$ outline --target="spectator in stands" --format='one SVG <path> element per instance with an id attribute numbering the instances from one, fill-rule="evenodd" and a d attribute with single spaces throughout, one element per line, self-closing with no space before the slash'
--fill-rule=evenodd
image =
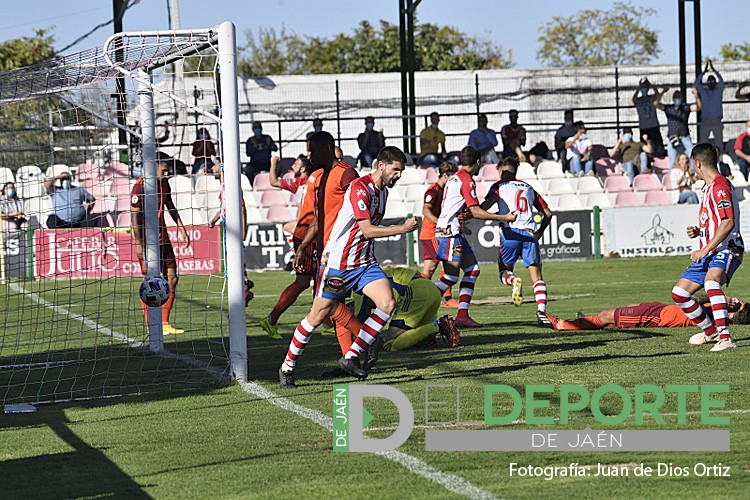
<path id="1" fill-rule="evenodd" d="M 340 162 L 344 162 L 344 154 L 342 149 L 338 146 L 337 145 L 334 149 L 334 153 L 336 160 Z M 304 155 L 299 155 L 302 156 Z"/>
<path id="2" fill-rule="evenodd" d="M 683 97 L 679 89 L 673 93 L 673 104 L 664 105 L 661 101 L 663 95 L 667 93 L 670 88 L 666 87 L 661 91 L 656 94 L 653 101 L 653 106 L 664 111 L 667 117 L 668 135 L 668 154 L 670 166 L 670 172 L 673 167 L 678 153 L 684 152 L 689 156 L 691 155 L 693 144 L 690 137 L 688 125 L 688 119 L 691 111 L 696 112 L 701 111 L 702 106 L 700 95 L 696 89 L 692 90 L 696 100 L 695 104 L 689 105 L 683 101 Z"/>
<path id="3" fill-rule="evenodd" d="M 359 135 L 357 139 L 360 150 L 359 160 L 361 166 L 368 168 L 372 167 L 374 161 L 381 149 L 385 148 L 385 139 L 382 130 L 375 132 L 374 125 L 374 117 L 369 116 L 365 118 L 365 131 Z"/>
<path id="4" fill-rule="evenodd" d="M 2 189 L 0 196 L 0 208 L 2 216 L 3 226 L 3 230 L 11 229 L 14 230 L 20 229 L 26 221 L 24 214 L 22 201 L 18 197 L 14 182 L 6 182 Z"/>
<path id="5" fill-rule="evenodd" d="M 652 85 L 646 77 L 642 77 L 632 99 L 638 115 L 640 137 L 647 136 L 652 143 L 653 149 L 653 156 L 663 157 L 665 153 L 663 141 L 660 130 L 660 126 L 656 112 L 653 104 L 654 95 L 659 91 L 656 87 Z M 654 93 L 650 93 L 653 88 Z"/>
<path id="6" fill-rule="evenodd" d="M 499 164 L 499 158 L 495 150 L 498 144 L 495 130 L 488 128 L 488 117 L 484 114 L 480 114 L 478 118 L 478 128 L 470 132 L 469 136 L 468 145 L 478 149 L 481 155 L 481 160 L 483 164 Z"/>
<path id="7" fill-rule="evenodd" d="M 742 93 L 742 92 L 746 87 L 750 88 L 750 81 L 748 81 L 740 84 L 735 94 L 735 98 L 739 100 L 749 100 L 750 102 L 750 91 L 747 93 Z"/>
<path id="8" fill-rule="evenodd" d="M 622 136 L 617 141 L 615 145 L 609 152 L 610 157 L 614 158 L 618 156 L 622 163 L 624 171 L 628 175 L 631 187 L 632 186 L 636 172 L 645 173 L 648 169 L 648 153 L 653 153 L 653 145 L 646 134 L 643 135 L 643 139 L 646 145 L 641 142 L 634 141 L 631 127 L 624 127 Z"/>
<path id="9" fill-rule="evenodd" d="M 551 157 L 550 153 L 551 153 L 546 142 L 540 141 L 532 147 L 529 151 L 525 152 L 526 161 L 536 168 L 540 162 L 547 159 Z M 525 143 L 525 137 L 523 142 Z"/>
<path id="10" fill-rule="evenodd" d="M 439 128 L 440 117 L 437 112 L 430 113 L 430 125 L 420 132 L 420 166 L 437 168 L 443 161 L 446 155 L 445 138 L 445 134 Z"/>
<path id="11" fill-rule="evenodd" d="M 573 136 L 568 138 L 565 143 L 566 153 L 571 175 L 575 176 L 594 175 L 592 153 L 593 145 L 591 139 L 587 138 L 586 128 L 583 122 L 580 121 L 575 123 L 576 132 Z"/>
<path id="12" fill-rule="evenodd" d="M 679 190 L 678 204 L 698 204 L 699 200 L 696 192 L 692 190 L 692 186 L 697 179 L 691 168 L 688 156 L 684 153 L 680 153 L 677 157 L 675 166 L 670 173 L 673 189 Z"/>
<path id="13" fill-rule="evenodd" d="M 50 194 L 54 212 L 47 218 L 47 227 L 51 229 L 62 228 L 75 228 L 97 226 L 96 221 L 88 216 L 93 209 L 96 200 L 89 192 L 80 187 L 72 185 L 70 172 L 63 172 L 55 177 L 45 179 L 44 184 L 46 191 Z"/>
<path id="14" fill-rule="evenodd" d="M 259 122 L 253 122 L 253 136 L 247 139 L 246 144 L 246 154 L 251 160 L 246 164 L 243 172 L 248 178 L 251 184 L 258 173 L 263 171 L 268 172 L 270 169 L 272 153 L 278 150 L 278 147 L 270 136 L 262 133 L 262 124 Z"/>
<path id="15" fill-rule="evenodd" d="M 748 173 L 750 170 L 750 119 L 746 124 L 746 130 L 739 135 L 735 141 L 734 150 L 737 157 L 737 163 L 744 178 L 748 181 Z"/>
<path id="16" fill-rule="evenodd" d="M 702 105 L 701 116 L 701 120 L 699 126 L 699 142 L 712 142 L 719 150 L 720 156 L 723 152 L 724 145 L 723 140 L 723 99 L 724 81 L 720 73 L 716 71 L 711 60 L 708 60 L 703 71 L 696 77 L 695 86 L 700 95 Z M 707 76 L 705 84 L 702 78 L 709 72 L 709 68 L 712 73 Z M 709 135 L 713 134 L 713 140 L 709 141 Z"/>
<path id="17" fill-rule="evenodd" d="M 569 138 L 576 135 L 577 131 L 573 121 L 574 117 L 574 113 L 572 109 L 568 109 L 564 111 L 564 123 L 557 129 L 554 139 L 554 146 L 558 156 L 558 160 L 561 161 L 564 170 L 567 171 L 569 169 L 566 143 Z"/>
<path id="18" fill-rule="evenodd" d="M 212 157 L 216 155 L 216 149 L 208 131 L 206 128 L 202 128 L 198 131 L 197 138 L 192 145 L 192 155 L 195 159 L 193 164 L 192 173 L 194 175 L 200 173 L 210 174 L 212 166 Z"/>
<path id="19" fill-rule="evenodd" d="M 136 159 L 137 162 L 142 162 L 141 154 L 142 154 L 141 148 L 142 146 L 140 137 L 134 134 L 130 134 L 130 139 L 131 157 Z M 168 120 L 163 123 L 164 131 L 161 137 L 156 138 L 156 147 L 158 148 L 168 140 L 170 136 L 170 130 L 169 128 L 171 125 Z M 142 131 L 138 120 L 132 128 L 140 134 Z"/>
<path id="20" fill-rule="evenodd" d="M 501 129 L 501 137 L 503 145 L 503 158 L 513 157 L 522 162 L 527 160 L 521 148 L 526 143 L 526 129 L 518 124 L 518 111 L 512 108 L 509 112 L 509 119 L 510 123 L 505 125 Z"/>
<path id="21" fill-rule="evenodd" d="M 313 133 L 322 131 L 323 129 L 323 122 L 321 118 L 315 117 L 317 118 L 313 119 L 312 124 L 313 130 L 307 133 L 306 136 L 306 141 Z"/>

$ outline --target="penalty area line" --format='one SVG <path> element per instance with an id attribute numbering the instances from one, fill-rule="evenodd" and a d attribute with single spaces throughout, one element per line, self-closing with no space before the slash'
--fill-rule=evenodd
<path id="1" fill-rule="evenodd" d="M 429 464 L 417 457 L 398 451 L 373 453 L 404 467 L 412 473 L 433 482 L 454 493 L 473 499 L 497 500 L 497 497 L 459 476 L 445 472 Z M 253 382 L 239 382 L 242 390 L 284 410 L 291 412 L 316 424 L 331 432 L 333 428 L 332 418 L 316 410 L 302 406 Z M 37 294 L 26 290 L 12 282 L 9 286 L 15 291 L 25 295 L 35 302 L 61 315 L 66 316 L 97 332 L 127 343 L 132 347 L 143 347 L 144 343 L 103 326 L 92 320 L 49 301 Z M 162 351 L 159 355 L 169 358 L 176 359 L 201 369 L 219 380 L 226 380 L 227 373 L 208 364 L 187 356 Z"/>

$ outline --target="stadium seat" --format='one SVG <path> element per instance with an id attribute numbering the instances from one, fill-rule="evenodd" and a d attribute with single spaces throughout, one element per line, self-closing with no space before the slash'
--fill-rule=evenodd
<path id="1" fill-rule="evenodd" d="M 547 190 L 545 184 L 537 179 L 523 179 L 526 183 L 530 185 L 537 193 L 543 196 L 547 195 Z M 549 182 L 551 181 L 546 181 Z"/>
<path id="2" fill-rule="evenodd" d="M 246 206 L 247 216 L 247 224 L 260 224 L 266 222 L 263 214 L 260 208 L 256 207 L 250 207 Z"/>
<path id="3" fill-rule="evenodd" d="M 168 182 L 173 195 L 177 193 L 193 193 L 193 187 L 192 182 L 190 176 L 180 175 L 174 175 L 169 178 Z"/>
<path id="4" fill-rule="evenodd" d="M 27 165 L 19 168 L 16 173 L 16 178 L 17 182 L 26 181 L 36 179 L 43 179 L 45 178 L 41 170 L 38 166 L 34 165 Z"/>
<path id="5" fill-rule="evenodd" d="M 594 168 L 597 176 L 604 178 L 611 176 L 621 175 L 617 168 L 617 164 L 615 160 L 611 158 L 601 158 L 594 163 Z"/>
<path id="6" fill-rule="evenodd" d="M 429 168 L 425 170 L 425 183 L 431 185 L 438 181 L 439 175 L 437 170 L 433 168 Z"/>
<path id="7" fill-rule="evenodd" d="M 131 192 L 133 184 L 129 178 L 117 176 L 113 178 L 109 185 L 108 192 L 111 196 L 118 196 L 122 195 L 129 196 Z"/>
<path id="8" fill-rule="evenodd" d="M 615 202 L 615 207 L 638 207 L 643 206 L 638 196 L 635 192 L 631 191 L 624 191 L 622 192 L 618 192 Z"/>
<path id="9" fill-rule="evenodd" d="M 84 181 L 91 180 L 98 180 L 99 176 L 99 170 L 97 165 L 91 164 L 79 164 L 76 173 L 76 178 L 79 183 Z"/>
<path id="10" fill-rule="evenodd" d="M 604 191 L 600 181 L 597 177 L 585 176 L 579 179 L 576 187 L 576 191 L 578 194 L 601 193 Z"/>
<path id="11" fill-rule="evenodd" d="M 407 187 L 404 197 L 405 200 L 413 202 L 423 198 L 426 190 L 424 184 L 420 185 L 411 185 Z"/>
<path id="12" fill-rule="evenodd" d="M 195 191 L 200 192 L 221 191 L 221 184 L 220 180 L 211 175 L 198 175 L 195 181 Z"/>
<path id="13" fill-rule="evenodd" d="M 659 175 L 669 174 L 670 166 L 668 157 L 660 158 L 654 157 L 652 161 L 652 173 Z"/>
<path id="14" fill-rule="evenodd" d="M 116 176 L 130 177 L 130 173 L 128 165 L 124 163 L 118 162 L 113 162 L 106 165 L 105 170 L 105 176 L 108 178 Z"/>
<path id="15" fill-rule="evenodd" d="M 574 194 L 563 194 L 557 198 L 557 210 L 563 211 L 570 210 L 581 210 L 585 208 L 581 202 L 580 197 Z"/>
<path id="16" fill-rule="evenodd" d="M 20 180 L 16 182 L 17 193 L 18 197 L 25 200 L 26 199 L 43 196 L 47 194 L 41 178 L 33 177 L 26 180 Z"/>
<path id="17" fill-rule="evenodd" d="M 537 169 L 537 179 L 550 179 L 554 178 L 565 177 L 562 167 L 560 163 L 553 161 L 547 160 L 540 163 Z"/>
<path id="18" fill-rule="evenodd" d="M 405 193 L 408 186 L 400 186 L 397 184 L 393 188 L 389 188 L 388 193 L 388 202 L 394 201 L 405 201 Z"/>
<path id="19" fill-rule="evenodd" d="M 705 185 L 705 181 L 699 179 L 695 182 L 691 188 L 692 190 L 697 192 L 700 193 Z"/>
<path id="20" fill-rule="evenodd" d="M 116 220 L 112 221 L 114 226 L 120 228 L 126 228 L 131 227 L 131 212 L 123 212 L 118 214 Z M 187 224 L 187 222 L 184 223 Z"/>
<path id="21" fill-rule="evenodd" d="M 663 190 L 668 191 L 674 189 L 671 175 L 667 174 L 662 176 L 661 182 L 661 186 Z"/>
<path id="22" fill-rule="evenodd" d="M 592 210 L 594 206 L 598 206 L 603 209 L 604 208 L 608 208 L 612 206 L 612 204 L 608 196 L 604 193 L 590 193 L 586 198 L 585 207 Z"/>
<path id="23" fill-rule="evenodd" d="M 289 197 L 286 191 L 274 190 L 262 191 L 260 202 L 260 206 L 265 208 L 269 208 L 273 206 L 287 206 L 289 203 Z"/>
<path id="24" fill-rule="evenodd" d="M 486 164 L 481 167 L 479 172 L 478 179 L 484 181 L 489 181 L 494 182 L 500 179 L 496 164 Z"/>
<path id="25" fill-rule="evenodd" d="M 734 175 L 734 177 L 731 181 L 731 182 L 735 187 L 736 188 L 742 188 L 750 186 L 750 184 L 739 171 Z"/>
<path id="26" fill-rule="evenodd" d="M 657 190 L 661 190 L 662 188 L 661 184 L 656 176 L 652 174 L 640 174 L 635 176 L 633 184 L 633 190 L 637 192 L 652 191 Z"/>
<path id="27" fill-rule="evenodd" d="M 71 168 L 64 164 L 54 164 L 46 169 L 45 174 L 47 178 L 52 178 L 65 172 L 71 173 Z"/>
<path id="28" fill-rule="evenodd" d="M 405 218 L 411 212 L 410 208 L 404 201 L 399 201 L 391 202 L 391 200 L 388 200 L 384 217 L 385 219 L 389 219 L 398 218 L 396 219 Z"/>
<path id="29" fill-rule="evenodd" d="M 15 182 L 15 177 L 13 173 L 9 168 L 5 167 L 0 167 L 0 185 L 3 185 L 8 182 Z"/>
<path id="30" fill-rule="evenodd" d="M 412 167 L 408 167 L 401 173 L 401 177 L 398 181 L 398 185 L 404 186 L 413 185 L 424 184 L 424 180 L 419 171 L 419 169 Z"/>
<path id="31" fill-rule="evenodd" d="M 244 192 L 246 190 L 248 191 L 252 190 L 252 186 L 247 176 L 241 174 L 240 176 L 240 180 L 241 188 Z"/>
<path id="32" fill-rule="evenodd" d="M 624 176 L 609 176 L 605 177 L 604 186 L 604 191 L 608 193 L 615 192 L 632 191 L 628 178 Z"/>
<path id="33" fill-rule="evenodd" d="M 40 226 L 46 228 L 46 221 L 48 217 L 53 211 L 51 200 L 49 196 L 42 196 L 24 200 L 24 213 L 26 217 L 30 222 L 29 227 L 32 229 Z M 36 223 L 34 223 L 34 219 L 36 219 Z"/>
<path id="34" fill-rule="evenodd" d="M 652 189 L 651 191 L 647 191 L 645 196 L 644 205 L 649 206 L 663 206 L 672 204 L 670 196 L 665 192 L 660 190 L 656 191 Z"/>
<path id="35" fill-rule="evenodd" d="M 547 192 L 551 195 L 557 195 L 572 194 L 575 192 L 568 179 L 564 178 L 552 178 L 547 188 Z"/>
<path id="36" fill-rule="evenodd" d="M 294 219 L 294 216 L 290 213 L 288 208 L 285 206 L 274 205 L 269 207 L 266 216 L 268 221 L 273 222 L 287 222 Z"/>
<path id="37" fill-rule="evenodd" d="M 270 185 L 269 174 L 266 172 L 261 172 L 254 177 L 253 184 L 253 189 L 256 191 L 262 191 L 272 189 L 272 186 Z"/>
<path id="38" fill-rule="evenodd" d="M 491 181 L 481 181 L 476 183 L 476 195 L 480 203 L 485 199 L 488 193 L 490 188 L 494 183 Z"/>
<path id="39" fill-rule="evenodd" d="M 422 216 L 424 202 L 423 198 L 419 198 L 419 199 L 414 201 L 413 204 L 412 209 L 412 213 L 416 216 Z"/>
<path id="40" fill-rule="evenodd" d="M 196 203 L 194 197 L 198 197 L 199 200 L 204 199 L 196 195 L 191 192 L 180 191 L 180 192 L 173 191 L 172 196 L 173 202 L 178 210 L 189 209 L 196 207 L 201 206 L 201 202 Z"/>
<path id="41" fill-rule="evenodd" d="M 536 174 L 532 165 L 526 162 L 521 162 L 519 165 L 516 176 L 519 179 L 524 180 L 535 179 L 537 178 Z"/>

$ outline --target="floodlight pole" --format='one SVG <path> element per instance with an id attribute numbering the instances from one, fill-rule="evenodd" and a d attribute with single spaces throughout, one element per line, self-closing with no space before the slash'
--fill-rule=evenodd
<path id="1" fill-rule="evenodd" d="M 694 37 L 695 77 L 701 73 L 702 55 L 701 25 L 700 18 L 700 0 L 678 0 L 679 46 L 680 72 L 680 90 L 683 96 L 684 101 L 687 102 L 688 97 L 687 90 L 687 71 L 686 48 L 686 31 L 685 2 L 693 2 Z M 700 112 L 698 115 L 698 124 L 700 121 Z"/>

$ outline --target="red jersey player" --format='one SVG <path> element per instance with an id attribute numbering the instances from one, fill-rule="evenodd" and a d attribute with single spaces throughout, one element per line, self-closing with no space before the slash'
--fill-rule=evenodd
<path id="1" fill-rule="evenodd" d="M 334 312 L 341 300 L 352 291 L 361 292 L 373 301 L 375 309 L 359 331 L 358 337 L 338 363 L 343 371 L 359 378 L 366 378 L 367 372 L 360 367 L 359 356 L 372 345 L 395 309 L 395 304 L 390 283 L 375 259 L 373 239 L 409 233 L 418 227 L 413 217 L 396 226 L 379 226 L 384 216 L 388 192 L 387 188 L 394 186 L 405 167 L 406 157 L 397 147 L 387 146 L 381 150 L 377 158 L 377 168 L 373 173 L 353 181 L 347 189 L 342 206 L 331 229 L 330 236 L 321 256 L 321 267 L 316 284 L 316 292 L 311 311 L 297 328 L 279 373 L 280 387 L 285 388 L 296 387 L 293 374 L 296 362 L 315 328 Z"/>
<path id="2" fill-rule="evenodd" d="M 513 287 L 512 298 L 515 305 L 519 307 L 522 303 L 522 280 L 513 273 L 515 262 L 521 257 L 530 274 L 533 284 L 534 294 L 537 305 L 537 320 L 540 325 L 549 326 L 549 321 L 546 315 L 547 288 L 542 276 L 540 247 L 538 239 L 550 223 L 552 214 L 545 201 L 530 185 L 515 178 L 519 163 L 518 159 L 511 157 L 503 160 L 498 166 L 501 180 L 493 184 L 481 206 L 486 209 L 497 203 L 499 214 L 517 213 L 517 219 L 512 222 L 501 222 L 499 262 L 498 263 L 501 283 Z M 535 221 L 532 206 L 543 216 L 540 225 Z"/>
<path id="3" fill-rule="evenodd" d="M 170 295 L 168 299 L 162 306 L 162 318 L 163 334 L 183 334 L 184 330 L 175 328 L 168 322 L 178 282 L 176 257 L 166 227 L 163 210 L 167 209 L 181 232 L 186 249 L 190 244 L 189 235 L 172 200 L 170 187 L 167 180 L 168 172 L 168 165 L 164 162 L 159 162 L 156 169 L 158 183 L 158 215 L 160 250 L 160 266 L 162 275 L 166 274 L 170 289 Z M 143 275 L 147 274 L 147 268 L 144 257 L 145 238 L 143 208 L 144 184 L 144 177 L 140 177 L 136 182 L 131 191 L 131 224 L 136 247 L 136 255 L 140 262 Z M 144 314 L 148 320 L 148 308 L 142 303 Z"/>
<path id="4" fill-rule="evenodd" d="M 464 210 L 468 209 L 472 217 L 485 220 L 494 220 L 510 222 L 516 219 L 516 213 L 502 214 L 491 214 L 480 207 L 476 195 L 475 183 L 473 177 L 480 169 L 481 153 L 473 146 L 465 146 L 461 152 L 461 166 L 456 174 L 450 177 L 445 187 L 440 216 L 436 225 L 436 234 L 438 246 L 437 257 L 443 263 L 444 274 L 436 284 L 443 293 L 458 281 L 459 270 L 463 270 L 463 277 L 460 284 L 459 307 L 455 324 L 461 327 L 482 327 L 468 315 L 468 311 L 475 284 L 480 272 L 475 255 L 463 233 L 463 222 L 461 214 Z"/>
<path id="5" fill-rule="evenodd" d="M 712 144 L 700 143 L 692 149 L 691 158 L 698 178 L 706 181 L 700 197 L 699 226 L 688 226 L 686 230 L 689 238 L 699 238 L 699 249 L 690 253 L 692 263 L 682 275 L 672 291 L 672 298 L 692 321 L 704 331 L 690 337 L 690 343 L 698 345 L 716 341 L 711 351 L 720 351 L 737 347 L 730 334 L 727 300 L 720 286 L 729 283 L 734 273 L 741 263 L 744 250 L 744 245 L 740 230 L 740 217 L 739 208 L 732 184 L 717 171 L 718 152 Z M 701 288 L 705 288 L 710 299 L 713 321 L 691 296 Z"/>
<path id="6" fill-rule="evenodd" d="M 435 235 L 435 228 L 440 214 L 444 188 L 450 176 L 457 172 L 457 167 L 449 162 L 444 162 L 438 168 L 439 179 L 426 190 L 424 197 L 422 225 L 420 232 L 421 253 L 423 260 L 423 268 L 421 275 L 427 279 L 431 279 L 438 265 L 437 253 L 437 243 Z M 453 298 L 449 288 L 444 294 L 443 306 L 457 308 L 459 303 Z"/>
<path id="7" fill-rule="evenodd" d="M 306 201 L 306 195 L 312 167 L 308 159 L 300 155 L 292 166 L 295 177 L 290 179 L 277 177 L 276 169 L 279 157 L 275 156 L 271 157 L 271 165 L 269 181 L 272 186 L 286 190 L 292 193 L 298 206 L 297 222 L 291 232 L 293 233 L 292 246 L 296 252 L 306 233 L 313 216 L 312 201 Z M 280 339 L 277 324 L 280 317 L 310 285 L 310 281 L 313 273 L 312 253 L 310 249 L 302 263 L 296 271 L 295 281 L 284 290 L 270 314 L 262 319 L 260 323 L 261 328 L 273 339 Z"/>

